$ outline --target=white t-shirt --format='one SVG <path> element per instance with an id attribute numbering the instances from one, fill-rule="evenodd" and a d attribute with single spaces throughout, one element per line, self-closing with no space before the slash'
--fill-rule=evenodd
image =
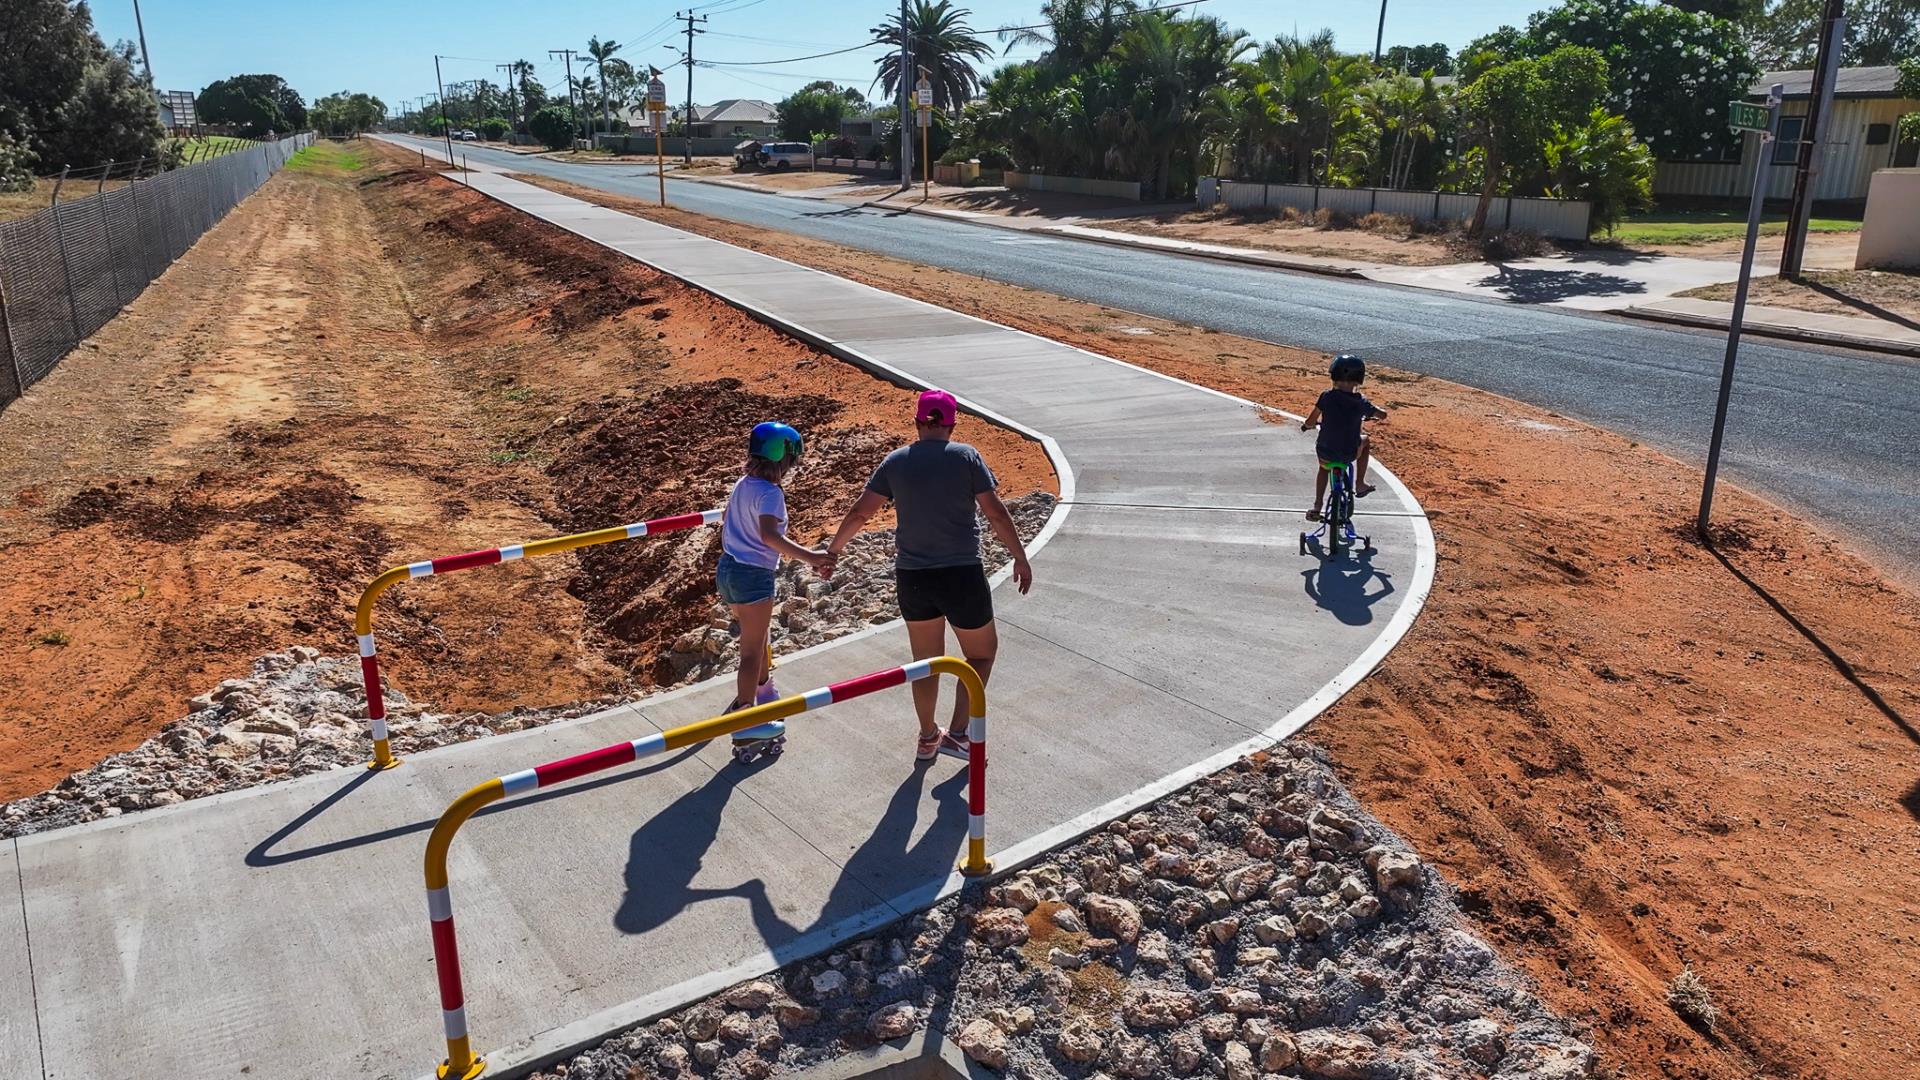
<path id="1" fill-rule="evenodd" d="M 736 482 L 725 508 L 723 524 L 723 551 L 740 563 L 771 569 L 778 568 L 780 555 L 761 540 L 759 519 L 763 514 L 777 517 L 779 534 L 785 535 L 787 516 L 784 490 L 781 485 L 748 474 Z"/>

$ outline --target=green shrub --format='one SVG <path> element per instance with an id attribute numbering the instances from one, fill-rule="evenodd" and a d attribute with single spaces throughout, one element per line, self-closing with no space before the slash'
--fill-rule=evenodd
<path id="1" fill-rule="evenodd" d="M 510 122 L 500 117 L 487 117 L 476 122 L 474 126 L 476 131 L 489 141 L 496 141 L 502 139 L 511 128 Z"/>
<path id="2" fill-rule="evenodd" d="M 571 110 L 561 105 L 548 105 L 535 113 L 529 122 L 530 133 L 550 149 L 562 149 L 570 146 L 577 130 Z"/>
<path id="3" fill-rule="evenodd" d="M 31 167 L 34 161 L 33 153 L 4 130 L 0 130 L 0 192 L 17 192 L 31 190 L 34 184 L 34 175 Z"/>

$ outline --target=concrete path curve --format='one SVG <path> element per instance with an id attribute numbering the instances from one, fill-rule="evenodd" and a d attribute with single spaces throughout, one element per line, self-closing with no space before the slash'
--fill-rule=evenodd
<path id="1" fill-rule="evenodd" d="M 1011 866 L 1298 729 L 1369 672 L 1408 629 L 1433 579 L 1433 535 L 1415 500 L 1390 473 L 1366 507 L 1377 554 L 1328 564 L 1298 554 L 1297 536 L 1313 470 L 1310 438 L 1250 403 L 1018 331 L 481 172 L 468 182 L 494 197 L 684 279 L 836 353 L 907 384 L 942 384 L 974 409 L 1046 441 L 1066 496 L 1036 546 L 1034 592 L 997 591 L 1005 645 L 992 683 L 988 842 L 1000 867 Z M 0 849 L 0 879 L 18 884 L 0 940 L 0 1074 L 8 1077 L 409 1076 L 425 1073 L 443 1046 L 419 869 L 426 831 L 451 799 L 483 779 L 708 716 L 724 706 L 731 681 L 698 685 L 576 721 L 422 753 L 388 774 L 333 773 L 22 839 Z M 891 920 L 947 892 L 966 831 L 964 771 L 946 760 L 913 768 L 905 691 L 888 691 L 796 719 L 786 755 L 768 766 L 734 767 L 718 745 L 515 800 L 462 830 L 451 867 L 472 1036 L 499 1076 Z M 897 622 L 783 659 L 782 682 L 789 692 L 896 665 L 908 654 Z"/>

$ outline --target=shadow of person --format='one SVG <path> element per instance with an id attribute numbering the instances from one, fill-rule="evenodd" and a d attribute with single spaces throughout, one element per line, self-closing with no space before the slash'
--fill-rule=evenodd
<path id="1" fill-rule="evenodd" d="M 915 840 L 927 768 L 915 768 L 896 789 L 873 830 L 845 862 L 812 924 L 803 928 L 787 921 L 778 911 L 760 877 L 722 887 L 694 886 L 735 788 L 756 769 L 729 766 L 655 815 L 633 833 L 625 876 L 626 890 L 613 921 L 622 933 L 639 934 L 658 929 L 700 902 L 725 898 L 745 899 L 755 929 L 765 946 L 777 956 L 862 911 L 878 907 L 897 908 L 897 899 L 925 891 L 929 900 L 945 882 L 966 835 L 965 770 L 960 770 L 930 789 L 935 801 L 932 824 Z M 788 835 L 778 841 L 798 845 L 803 842 Z"/>
<path id="2" fill-rule="evenodd" d="M 831 918 L 846 905 L 859 902 L 862 893 L 874 895 L 904 911 L 916 905 L 910 898 L 924 891 L 929 901 L 954 869 L 966 836 L 968 814 L 965 795 L 966 769 L 959 769 L 927 790 L 934 802 L 932 822 L 916 841 L 912 835 L 920 819 L 923 786 L 936 765 L 952 765 L 951 759 L 937 758 L 925 767 L 916 767 L 897 787 L 874 829 L 847 860 L 823 910 L 823 919 Z"/>
<path id="3" fill-rule="evenodd" d="M 1348 557 L 1336 562 L 1326 562 L 1302 572 L 1304 590 L 1318 607 L 1330 612 L 1344 624 L 1358 626 L 1372 622 L 1372 606 L 1395 591 L 1390 575 L 1371 566 L 1372 551 L 1350 552 Z M 1377 591 L 1368 592 L 1368 585 L 1376 579 L 1381 586 Z"/>
<path id="4" fill-rule="evenodd" d="M 615 927 L 625 934 L 640 934 L 657 929 L 698 902 L 734 896 L 746 900 L 756 927 L 769 943 L 792 937 L 799 932 L 776 913 L 761 879 L 755 878 L 724 888 L 694 887 L 707 853 L 722 826 L 723 811 L 740 783 L 775 759 L 764 759 L 752 766 L 723 768 L 644 822 L 631 836 L 623 899 L 614 916 Z"/>

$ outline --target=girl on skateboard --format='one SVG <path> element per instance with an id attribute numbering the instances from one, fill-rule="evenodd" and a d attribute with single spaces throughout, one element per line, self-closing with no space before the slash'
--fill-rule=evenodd
<path id="1" fill-rule="evenodd" d="M 786 537 L 787 513 L 783 481 L 797 463 L 804 448 L 801 435 L 787 423 L 763 422 L 751 429 L 745 471 L 733 488 L 723 513 L 722 552 L 717 569 L 718 592 L 740 627 L 740 660 L 734 697 L 728 712 L 776 700 L 779 695 L 771 679 L 770 626 L 775 594 L 775 572 L 783 555 L 828 574 L 832 560 L 826 552 L 802 547 Z M 777 722 L 734 734 L 736 756 L 760 742 L 777 739 L 782 732 L 764 730 L 785 724 Z"/>

